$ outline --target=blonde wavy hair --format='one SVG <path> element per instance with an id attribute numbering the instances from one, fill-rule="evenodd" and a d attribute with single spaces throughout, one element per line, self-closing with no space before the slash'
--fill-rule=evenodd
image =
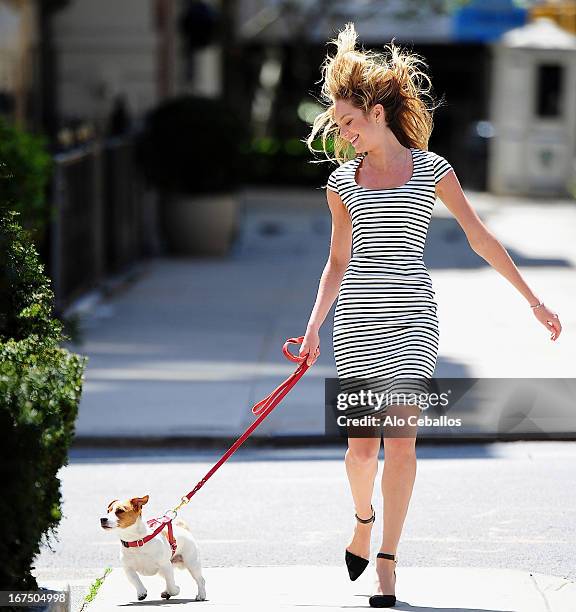
<path id="1" fill-rule="evenodd" d="M 433 112 L 441 103 L 434 107 L 434 98 L 430 93 L 432 86 L 429 76 L 418 68 L 419 64 L 428 67 L 423 58 L 415 53 L 404 51 L 393 42 L 385 46 L 386 54 L 363 49 L 356 51 L 357 35 L 353 22 L 348 22 L 335 39 L 331 39 L 327 44 L 335 43 L 337 50 L 334 56 L 327 55 L 321 66 L 322 81 L 321 100 L 330 106 L 315 117 L 310 134 L 304 141 L 312 153 L 320 152 L 312 146 L 320 133 L 323 152 L 329 160 L 342 163 L 356 156 L 349 142 L 341 137 L 334 116 L 334 103 L 338 98 L 347 101 L 367 114 L 374 104 L 380 103 L 384 108 L 388 125 L 400 143 L 406 147 L 414 147 L 426 150 L 433 127 Z M 333 141 L 334 158 L 329 156 L 329 141 Z M 426 99 L 433 103 L 427 107 Z"/>

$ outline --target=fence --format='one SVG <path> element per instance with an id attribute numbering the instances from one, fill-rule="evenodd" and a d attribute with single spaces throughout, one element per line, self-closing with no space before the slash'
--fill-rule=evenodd
<path id="1" fill-rule="evenodd" d="M 121 272 L 144 256 L 154 251 L 153 194 L 146 189 L 133 161 L 133 140 L 130 136 L 109 139 L 103 142 L 95 142 L 77 150 L 56 155 L 53 189 L 53 215 L 51 223 L 51 274 L 56 301 L 55 308 L 61 312 L 76 298 L 99 285 L 107 277 Z"/>

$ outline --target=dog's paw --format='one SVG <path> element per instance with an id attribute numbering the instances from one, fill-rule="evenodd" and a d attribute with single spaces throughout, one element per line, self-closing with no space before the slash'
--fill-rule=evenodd
<path id="1" fill-rule="evenodd" d="M 144 600 L 147 596 L 147 591 L 144 591 L 140 593 L 137 593 L 137 597 L 139 601 L 140 601 Z"/>
<path id="2" fill-rule="evenodd" d="M 177 596 L 180 592 L 180 589 L 177 585 L 174 590 L 170 591 L 166 590 L 161 593 L 161 597 L 165 599 L 168 599 L 173 596 Z"/>
<path id="3" fill-rule="evenodd" d="M 205 601 L 206 599 L 206 594 L 205 592 L 203 593 L 198 593 L 195 598 L 196 601 Z"/>

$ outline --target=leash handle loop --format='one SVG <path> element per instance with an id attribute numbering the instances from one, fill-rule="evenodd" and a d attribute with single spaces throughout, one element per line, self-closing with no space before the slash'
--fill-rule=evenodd
<path id="1" fill-rule="evenodd" d="M 286 341 L 283 346 L 283 352 L 286 357 L 290 360 L 294 362 L 300 363 L 306 356 L 296 356 L 291 353 L 288 348 L 288 344 L 301 344 L 304 339 L 304 335 L 299 337 L 291 338 Z"/>
<path id="2" fill-rule="evenodd" d="M 297 356 L 291 353 L 287 346 L 290 344 L 300 344 L 304 341 L 304 336 L 287 339 L 283 346 L 283 352 L 287 359 L 294 362 L 299 363 L 299 366 L 293 374 L 272 391 L 269 395 L 258 402 L 252 408 L 253 414 L 260 415 L 270 408 L 269 412 L 275 407 L 294 385 L 309 367 L 305 361 L 307 356 Z"/>

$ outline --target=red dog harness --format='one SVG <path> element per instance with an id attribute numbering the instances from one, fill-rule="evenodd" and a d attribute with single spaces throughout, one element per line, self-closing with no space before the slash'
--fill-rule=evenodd
<path id="1" fill-rule="evenodd" d="M 173 534 L 172 521 L 176 518 L 177 512 L 181 507 L 189 502 L 191 498 L 206 482 L 227 459 L 232 455 L 279 403 L 304 374 L 309 367 L 306 362 L 307 356 L 295 356 L 288 349 L 288 344 L 301 344 L 304 339 L 304 335 L 296 338 L 290 338 L 283 344 L 283 352 L 287 359 L 300 364 L 293 374 L 272 391 L 268 396 L 260 401 L 252 407 L 252 412 L 259 416 L 247 429 L 200 481 L 196 485 L 193 490 L 181 498 L 181 503 L 177 506 L 161 517 L 146 521 L 149 527 L 154 528 L 153 532 L 140 539 L 132 541 L 122 541 L 123 547 L 140 547 L 152 539 L 168 525 L 168 538 L 172 551 L 172 559 L 174 556 L 177 544 Z M 173 517 L 167 516 L 169 512 L 175 513 Z"/>
<path id="2" fill-rule="evenodd" d="M 168 529 L 168 538 L 172 551 L 171 559 L 173 558 L 175 553 L 177 544 L 173 532 L 172 520 L 176 517 L 171 518 L 165 515 L 159 518 L 154 518 L 147 520 L 147 525 L 151 528 L 157 528 L 153 533 L 146 536 L 142 539 L 131 541 L 127 541 L 121 540 L 123 547 L 140 547 L 142 546 L 156 535 L 167 525 Z"/>

